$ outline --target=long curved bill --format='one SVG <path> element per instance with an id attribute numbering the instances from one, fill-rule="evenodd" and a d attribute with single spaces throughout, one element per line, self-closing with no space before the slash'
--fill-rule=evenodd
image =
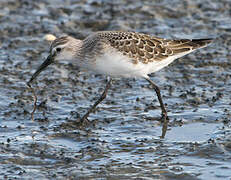
<path id="1" fill-rule="evenodd" d="M 45 61 L 43 62 L 32 76 L 30 80 L 30 81 L 27 82 L 27 85 L 30 86 L 31 82 L 42 72 L 45 68 L 53 62 L 53 58 L 52 55 L 49 55 Z"/>

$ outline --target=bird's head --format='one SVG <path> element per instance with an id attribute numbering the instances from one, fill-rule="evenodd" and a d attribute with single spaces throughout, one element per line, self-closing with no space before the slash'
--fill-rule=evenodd
<path id="1" fill-rule="evenodd" d="M 45 61 L 43 62 L 32 76 L 30 80 L 27 84 L 29 85 L 47 66 L 53 63 L 64 60 L 69 61 L 73 60 L 75 58 L 76 54 L 78 54 L 80 50 L 82 45 L 82 41 L 69 36 L 63 36 L 61 37 L 56 39 L 51 43 L 49 54 Z"/>

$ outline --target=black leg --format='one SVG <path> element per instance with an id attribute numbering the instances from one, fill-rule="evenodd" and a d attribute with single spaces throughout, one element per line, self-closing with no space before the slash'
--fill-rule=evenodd
<path id="1" fill-rule="evenodd" d="M 162 97 L 161 96 L 159 87 L 152 82 L 150 78 L 145 78 L 152 86 L 154 89 L 157 95 L 160 105 L 162 112 L 162 122 L 166 122 L 164 121 L 168 120 L 167 112 L 165 108 L 164 104 L 162 100 Z"/>
<path id="2" fill-rule="evenodd" d="M 88 117 L 91 112 L 95 109 L 97 105 L 103 101 L 106 97 L 109 87 L 110 89 L 111 83 L 111 79 L 112 78 L 108 77 L 106 86 L 101 96 L 100 97 L 94 104 L 87 112 L 81 119 L 80 122 L 81 123 L 86 120 L 87 120 Z"/>

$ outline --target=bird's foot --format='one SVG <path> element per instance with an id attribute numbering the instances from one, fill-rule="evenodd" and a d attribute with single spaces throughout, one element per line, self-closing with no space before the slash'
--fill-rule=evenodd
<path id="1" fill-rule="evenodd" d="M 86 126 L 90 124 L 90 122 L 87 117 L 83 116 L 82 118 L 78 118 L 76 122 L 76 124 L 78 124 L 80 126 Z"/>
<path id="2" fill-rule="evenodd" d="M 164 138 L 166 134 L 168 127 L 169 117 L 167 116 L 167 112 L 165 111 L 166 112 L 162 112 L 162 114 L 161 121 L 163 125 L 162 126 L 162 133 L 161 138 Z"/>

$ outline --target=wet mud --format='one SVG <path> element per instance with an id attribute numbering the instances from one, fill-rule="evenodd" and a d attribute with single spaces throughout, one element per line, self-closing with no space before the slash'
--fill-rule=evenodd
<path id="1" fill-rule="evenodd" d="M 0 136 L 0 179 L 177 179 L 231 179 L 231 126 L 230 122 L 231 88 L 231 31 L 230 14 L 231 4 L 229 0 L 216 1 L 204 0 L 189 0 L 137 1 L 75 0 L 67 1 L 55 0 L 51 1 L 45 0 L 32 1 L 26 0 L 0 0 Z M 106 83 L 106 77 L 88 72 L 80 72 L 78 68 L 66 63 L 60 63 L 52 65 L 37 78 L 33 84 L 38 98 L 37 107 L 32 122 L 31 115 L 34 100 L 33 94 L 26 84 L 36 69 L 48 55 L 49 43 L 43 39 L 46 34 L 60 35 L 67 34 L 82 39 L 92 32 L 101 30 L 121 30 L 142 32 L 166 38 L 215 38 L 214 42 L 209 46 L 177 60 L 162 70 L 151 75 L 153 81 L 160 87 L 164 102 L 167 108 L 170 121 L 165 138 L 160 138 L 162 131 L 162 125 L 159 120 L 161 111 L 154 91 L 146 81 L 141 79 L 114 79 L 107 97 L 89 117 L 90 124 L 83 126 L 78 126 L 73 122 L 83 115 L 102 93 Z"/>

